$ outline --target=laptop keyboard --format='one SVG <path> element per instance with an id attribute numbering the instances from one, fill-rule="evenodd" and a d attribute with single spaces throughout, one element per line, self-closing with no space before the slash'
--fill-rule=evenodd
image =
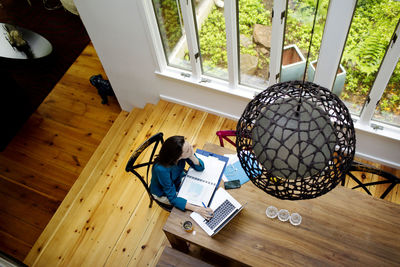
<path id="1" fill-rule="evenodd" d="M 214 212 L 214 216 L 208 221 L 206 223 L 207 226 L 211 228 L 210 229 L 214 230 L 215 227 L 228 216 L 228 214 L 232 212 L 235 208 L 235 207 L 229 200 L 225 200 Z"/>

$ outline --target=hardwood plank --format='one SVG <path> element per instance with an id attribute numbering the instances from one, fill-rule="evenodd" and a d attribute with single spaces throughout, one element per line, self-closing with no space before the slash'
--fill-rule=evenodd
<path id="1" fill-rule="evenodd" d="M 95 212 L 101 202 L 97 201 L 103 199 L 105 192 L 108 192 L 107 186 L 112 184 L 112 180 L 116 171 L 121 163 L 123 155 L 127 152 L 131 153 L 127 144 L 136 141 L 135 137 L 141 130 L 145 121 L 147 121 L 148 116 L 145 112 L 141 112 L 138 116 L 131 114 L 131 120 L 137 119 L 136 127 L 130 124 L 125 124 L 121 133 L 113 140 L 113 144 L 108 146 L 109 153 L 105 152 L 101 160 L 104 162 L 99 169 L 94 168 L 94 173 L 90 174 L 90 179 L 81 175 L 82 179 L 87 180 L 82 186 L 82 191 L 75 196 L 70 204 L 67 204 L 68 210 L 74 213 L 69 215 L 65 222 L 63 221 L 57 226 L 55 231 L 64 234 L 77 231 L 75 235 L 67 237 L 68 242 L 59 245 L 56 238 L 54 244 L 50 240 L 57 234 L 52 232 L 52 237 L 49 238 L 49 244 L 45 244 L 45 248 L 48 245 L 50 250 L 54 251 L 53 255 L 46 255 L 37 259 L 40 266 L 40 262 L 52 262 L 57 263 L 60 257 L 60 261 L 71 260 L 70 258 L 65 256 L 76 250 L 82 240 L 79 238 L 85 238 L 84 234 L 81 235 L 81 231 L 87 228 L 89 216 L 82 217 L 80 212 L 86 213 L 90 211 Z M 76 246 L 64 251 L 66 245 L 69 241 Z M 160 110 L 164 109 L 160 104 Z M 124 137 L 128 142 L 124 143 Z M 80 206 L 80 208 L 70 208 Z M 70 218 L 75 218 L 72 222 Z M 75 256 L 79 259 L 79 254 Z M 93 192 L 92 196 L 90 192 Z"/>
<path id="2" fill-rule="evenodd" d="M 175 104 L 161 102 L 149 111 L 134 111 L 129 116 L 130 122 L 126 122 L 118 129 L 113 129 L 106 144 L 102 142 L 94 156 L 96 160 L 90 160 L 63 203 L 31 251 L 25 262 L 32 266 L 40 266 L 46 263 L 54 265 L 89 266 L 119 266 L 128 265 L 133 266 L 154 265 L 161 252 L 160 248 L 165 241 L 165 236 L 160 232 L 164 213 L 157 213 L 158 207 L 155 203 L 152 209 L 148 208 L 149 201 L 148 197 L 139 181 L 129 174 L 125 173 L 124 167 L 131 153 L 145 140 L 157 132 L 162 131 L 167 139 L 170 135 L 183 135 L 196 146 L 201 147 L 212 138 L 219 144 L 215 131 L 222 129 L 233 128 L 236 122 Z"/>
<path id="3" fill-rule="evenodd" d="M 50 119 L 45 118 L 41 117 L 36 114 L 32 114 L 30 122 L 35 120 L 38 121 L 34 123 L 34 126 L 43 130 L 48 131 L 63 137 L 68 138 L 76 142 L 81 143 L 81 142 L 96 148 L 100 143 L 105 135 L 95 131 L 91 131 L 91 129 L 85 128 L 79 128 L 75 126 L 74 127 L 68 126 Z"/>
<path id="4" fill-rule="evenodd" d="M 202 128 L 202 126 L 207 117 L 207 113 L 205 112 L 200 111 L 196 110 L 190 110 L 185 120 L 181 125 L 180 130 L 179 128 L 179 133 L 187 137 L 187 141 L 193 145 L 194 150 L 195 152 L 197 148 L 202 148 L 202 146 L 199 146 L 195 140 Z"/>
<path id="5" fill-rule="evenodd" d="M 35 218 L 37 212 L 35 208 L 28 209 L 29 205 L 36 205 L 37 209 L 44 209 L 49 201 L 62 200 L 76 179 L 121 110 L 115 97 L 109 97 L 109 105 L 103 105 L 95 87 L 90 84 L 88 75 L 99 74 L 104 72 L 93 47 L 90 44 L 78 61 L 85 64 L 73 65 L 73 74 L 64 75 L 46 99 L 51 101 L 58 100 L 58 105 L 42 103 L 5 150 L 0 153 L 0 178 L 17 186 L 45 197 L 39 202 L 25 202 L 24 198 L 17 199 L 9 194 L 2 193 L 2 199 L 4 203 L 15 203 L 16 207 L 13 211 L 12 217 L 3 216 L 2 221 L 9 229 L 11 236 L 15 236 L 15 229 L 11 228 L 14 218 L 28 224 L 43 228 L 47 225 L 43 222 L 39 223 Z M 21 243 L 33 246 L 32 236 L 29 232 L 29 227 L 25 227 L 25 231 L 21 231 L 15 244 Z M 88 107 L 83 117 L 80 110 L 72 110 L 81 106 L 73 103 L 78 103 Z M 22 261 L 25 256 L 18 252 L 18 254 L 9 254 Z M 4 204 L 0 212 L 8 212 Z M 13 240 L 6 244 L 14 244 Z M 80 73 L 79 69 L 86 69 Z M 6 234 L 8 229 L 3 228 Z"/>
<path id="6" fill-rule="evenodd" d="M 24 197 L 17 199 L 13 198 L 9 195 L 4 193 L 5 192 L 0 192 L 0 210 L 14 216 L 18 216 L 20 214 L 28 214 L 33 217 L 28 217 L 25 219 L 35 226 L 43 229 L 51 218 L 56 208 L 46 211 L 39 207 L 38 208 L 37 202 L 32 201 L 29 197 Z M 6 218 L 2 218 L 3 221 Z"/>
<path id="7" fill-rule="evenodd" d="M 69 97 L 68 94 L 65 94 L 63 89 L 63 91 L 57 94 L 52 94 L 47 97 L 43 103 L 49 106 L 58 108 L 64 111 L 72 112 L 73 114 L 82 116 L 91 120 L 96 121 L 101 121 L 99 122 L 107 121 L 111 118 L 117 117 L 113 114 L 110 114 L 103 111 L 104 107 L 99 107 L 97 103 L 90 104 L 92 103 L 83 100 L 78 97 Z"/>
<path id="8" fill-rule="evenodd" d="M 131 211 L 121 214 L 121 207 L 135 207 L 140 198 L 138 197 L 144 193 L 144 188 L 137 179 L 133 180 L 130 174 L 125 173 L 124 169 L 119 167 L 117 161 L 111 165 L 110 175 L 114 175 L 118 178 L 127 177 L 128 183 L 121 179 L 116 182 L 116 186 L 109 185 L 109 196 L 103 199 L 101 204 L 98 208 L 99 213 L 93 216 L 97 221 L 92 223 L 97 226 L 98 232 L 86 236 L 76 245 L 76 250 L 82 250 L 82 248 L 91 248 L 91 257 L 82 256 L 75 254 L 73 258 L 67 256 L 64 258 L 72 258 L 67 264 L 75 265 L 96 266 L 103 263 L 108 253 L 111 253 L 110 245 L 114 245 L 119 236 L 114 234 L 123 231 L 124 224 L 120 221 L 126 222 Z M 163 116 L 158 116 L 155 121 L 152 113 L 153 119 L 146 124 L 143 129 L 147 127 L 152 131 L 156 131 L 163 124 L 173 118 L 177 119 L 182 113 L 182 106 L 170 112 L 163 111 Z M 119 204 L 114 209 L 107 207 L 107 203 L 115 203 L 118 201 Z M 132 151 L 128 151 L 123 162 L 127 162 Z M 108 217 L 107 224 L 103 224 L 105 220 L 101 219 L 104 213 Z M 107 225 L 113 225 L 113 233 L 108 231 Z M 94 235 L 99 243 L 95 243 L 89 236 Z M 118 149 L 120 155 L 123 157 L 125 150 Z M 126 147 L 136 148 L 138 146 L 127 144 Z M 139 138 L 139 145 L 144 141 Z M 118 197 L 114 200 L 112 199 L 113 195 Z M 113 216 L 114 212 L 117 215 Z M 178 119 L 177 123 L 180 124 Z M 157 121 L 154 123 L 150 122 Z"/>
<path id="9" fill-rule="evenodd" d="M 154 216 L 159 217 L 161 213 L 157 212 L 159 208 L 155 202 L 152 208 L 149 208 L 149 198 L 147 193 L 143 193 L 137 206 L 134 212 L 127 222 L 126 226 L 125 226 L 111 252 L 109 257 L 106 259 L 105 264 L 107 266 L 127 266 L 130 260 L 134 255 L 136 250 L 140 247 L 139 245 L 140 241 L 146 232 L 150 231 L 149 227 L 150 225 L 149 223 Z M 165 238 L 161 232 L 160 239 Z"/>
<path id="10" fill-rule="evenodd" d="M 7 233 L 15 239 L 19 240 L 23 240 L 31 247 L 32 245 L 36 240 L 42 232 L 42 228 L 38 227 L 20 219 L 8 213 L 3 210 L 0 210 L 0 231 Z"/>
<path id="11" fill-rule="evenodd" d="M 211 114 L 207 114 L 205 119 L 199 130 L 198 134 L 193 138 L 197 141 L 194 142 L 198 148 L 202 148 L 206 142 L 210 142 L 209 141 L 213 135 L 215 135 L 216 131 L 221 129 L 224 119 L 215 115 Z"/>
<path id="12" fill-rule="evenodd" d="M 53 105 L 42 105 L 40 109 L 36 112 L 42 117 L 51 119 L 69 126 L 74 127 L 74 125 L 85 125 L 85 128 L 90 129 L 93 131 L 106 132 L 110 128 L 110 123 L 112 124 L 115 118 L 111 113 L 109 119 L 107 119 L 102 121 L 91 118 L 88 118 L 79 114 L 57 107 Z"/>
<path id="13" fill-rule="evenodd" d="M 71 206 L 77 195 L 85 184 L 87 182 L 86 179 L 90 174 L 95 167 L 98 166 L 99 161 L 106 151 L 108 147 L 113 140 L 115 134 L 119 131 L 126 119 L 129 114 L 128 112 L 122 112 L 117 118 L 110 130 L 105 137 L 96 150 L 72 188 L 71 189 L 50 222 L 44 230 L 23 262 L 31 267 L 37 258 L 38 259 L 43 249 L 54 235 L 54 233 L 57 229 L 59 225 L 62 221 L 65 215 L 67 215 Z M 134 110 L 131 114 L 135 115 Z"/>
<path id="14" fill-rule="evenodd" d="M 68 183 L 71 179 L 72 173 L 68 173 L 63 169 L 61 169 L 54 165 L 44 161 L 38 161 L 35 159 L 29 157 L 23 153 L 17 152 L 13 153 L 7 153 L 7 156 L 0 154 L 0 178 L 10 180 L 38 191 L 49 198 L 62 201 L 67 193 L 70 187 Z"/>
<path id="15" fill-rule="evenodd" d="M 17 142 L 9 144 L 9 148 L 15 150 L 19 151 L 31 157 L 35 157 L 39 158 L 44 159 L 48 162 L 66 170 L 72 173 L 77 176 L 80 172 L 85 162 L 89 159 L 81 157 L 77 152 L 73 154 L 54 148 L 51 144 L 46 145 L 46 144 L 35 139 L 30 137 L 23 139 L 17 137 L 13 139 Z"/>
<path id="16" fill-rule="evenodd" d="M 57 208 L 61 201 L 56 201 L 48 198 L 36 192 L 3 179 L 0 179 L 0 210 L 14 216 L 17 214 L 31 214 L 33 221 L 33 225 L 44 228 Z M 42 205 L 38 205 L 39 202 Z"/>
<path id="17" fill-rule="evenodd" d="M 17 259 L 23 258 L 29 252 L 31 248 L 31 245 L 26 243 L 23 241 L 14 237 L 7 232 L 3 231 L 0 230 L 0 250 L 5 253 L 12 256 Z"/>
<path id="18" fill-rule="evenodd" d="M 166 237 L 163 234 L 162 227 L 165 223 L 167 219 L 169 214 L 158 207 L 159 213 L 156 214 L 149 223 L 149 227 L 143 236 L 137 248 L 130 261 L 128 266 L 155 266 L 157 262 L 157 258 L 153 256 L 155 256 L 162 245 Z"/>

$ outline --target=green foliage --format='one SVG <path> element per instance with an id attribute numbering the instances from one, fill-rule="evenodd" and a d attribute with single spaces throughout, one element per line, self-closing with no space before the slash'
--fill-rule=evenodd
<path id="1" fill-rule="evenodd" d="M 159 26 L 160 33 L 162 37 L 164 47 L 166 50 L 167 54 L 171 53 L 173 49 L 182 36 L 182 32 L 180 20 L 178 7 L 175 0 L 153 0 L 153 3 L 155 12 Z"/>
<path id="2" fill-rule="evenodd" d="M 312 0 L 292 0 L 292 8 L 288 9 L 285 38 L 285 45 L 296 44 L 307 57 L 307 51 L 308 51 L 316 6 L 316 1 Z M 316 60 L 319 52 L 324 27 L 329 3 L 329 0 L 321 0 L 319 6 L 317 14 L 312 42 L 312 46 L 310 50 L 310 61 Z"/>
<path id="3" fill-rule="evenodd" d="M 199 36 L 200 45 L 203 62 L 204 65 L 211 68 L 218 66 L 222 68 L 227 68 L 226 36 L 225 24 L 225 20 L 222 12 L 214 6 L 212 10 L 203 24 L 200 31 Z"/>
<path id="4" fill-rule="evenodd" d="M 207 18 L 201 26 L 199 37 L 201 52 L 204 66 L 212 68 L 217 67 L 225 69 L 227 68 L 226 38 L 225 21 L 223 12 L 214 6 Z M 271 25 L 270 16 L 270 11 L 266 10 L 263 5 L 262 0 L 239 0 L 239 32 L 247 37 L 247 38 L 252 39 L 254 24 Z M 240 54 L 259 55 L 255 49 L 255 43 L 247 47 L 240 45 Z"/>
<path id="5" fill-rule="evenodd" d="M 239 14 L 238 18 L 239 22 L 239 30 L 240 34 L 243 34 L 251 37 L 253 33 L 254 24 L 271 25 L 270 19 L 271 17 L 270 11 L 265 9 L 262 0 L 239 0 Z"/>
<path id="6" fill-rule="evenodd" d="M 346 96 L 352 99 L 353 102 L 362 103 L 369 92 L 373 84 L 388 45 L 400 15 L 400 3 L 388 0 L 359 0 L 357 6 L 342 59 L 342 63 L 347 71 L 346 86 Z M 400 71 L 398 65 L 393 74 L 390 82 L 380 103 L 379 109 L 393 112 L 399 114 L 398 105 L 399 103 L 397 98 L 400 94 L 400 89 L 398 85 L 400 81 Z"/>
<path id="7" fill-rule="evenodd" d="M 400 16 L 400 3 L 389 0 L 359 0 L 355 12 L 347 39 L 345 48 L 342 59 L 342 64 L 346 70 L 346 82 L 345 89 L 341 96 L 344 99 L 350 99 L 353 103 L 362 104 L 369 92 L 373 84 L 391 37 L 395 29 L 396 24 Z M 291 44 L 295 44 L 301 49 L 305 56 L 308 50 L 312 26 L 312 20 L 314 15 L 316 0 L 292 0 L 288 12 L 285 39 L 285 45 Z M 400 68 L 398 64 L 395 70 L 383 97 L 380 103 L 380 110 L 390 111 L 395 113 L 400 114 L 399 104 L 400 86 Z M 320 47 L 326 15 L 329 0 L 321 0 L 317 15 L 317 18 L 310 55 L 310 61 L 317 59 Z"/>
<path id="8" fill-rule="evenodd" d="M 371 88 L 397 22 L 400 17 L 400 2 L 389 0 L 358 0 L 356 9 L 346 43 L 342 59 L 342 64 L 346 70 L 346 88 L 341 97 L 357 103 L 362 103 Z M 202 25 L 199 34 L 199 39 L 203 63 L 207 67 L 213 68 L 218 67 L 227 69 L 226 38 L 225 21 L 222 11 L 214 7 L 208 17 Z M 290 0 L 286 24 L 285 45 L 296 44 L 306 57 L 310 40 L 312 26 L 317 0 Z M 175 0 L 153 0 L 163 39 L 167 51 L 171 51 L 182 36 L 181 25 L 178 8 Z M 271 16 L 270 11 L 265 9 L 263 0 L 238 0 L 239 14 L 238 13 L 239 33 L 252 40 L 254 24 L 271 25 Z M 381 101 L 379 109 L 383 112 L 394 112 L 400 115 L 400 64 L 398 64 Z M 320 0 L 310 54 L 310 61 L 316 60 L 318 56 L 330 0 Z M 256 51 L 256 45 L 252 44 L 246 47 L 240 44 L 240 54 L 254 55 L 259 57 L 259 68 L 269 63 L 269 58 Z"/>

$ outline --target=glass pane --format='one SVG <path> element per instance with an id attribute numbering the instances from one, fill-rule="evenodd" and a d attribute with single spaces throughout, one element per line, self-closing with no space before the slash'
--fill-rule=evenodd
<path id="1" fill-rule="evenodd" d="M 282 53 L 282 62 L 280 80 L 282 82 L 294 80 L 303 80 L 306 62 L 314 19 L 317 0 L 289 0 L 288 5 L 288 12 L 285 31 L 284 47 Z M 329 0 L 320 0 L 315 24 L 313 37 L 310 52 L 308 69 L 306 75 L 306 80 L 313 81 L 314 74 L 316 67 L 324 28 L 329 4 Z"/>
<path id="2" fill-rule="evenodd" d="M 376 0 L 374 1 L 358 1 L 353 19 L 347 39 L 342 59 L 341 64 L 344 69 L 343 74 L 338 74 L 335 81 L 334 88 L 336 87 L 336 94 L 345 102 L 351 113 L 359 116 L 375 79 L 376 75 L 385 53 L 388 44 L 395 29 L 398 20 L 400 16 L 400 2 L 389 0 Z M 339 75 L 342 75 L 341 79 Z"/>
<path id="3" fill-rule="evenodd" d="M 375 120 L 388 123 L 396 126 L 400 126 L 400 61 L 399 61 L 386 88 L 377 108 L 373 116 L 373 120 Z"/>
<path id="4" fill-rule="evenodd" d="M 201 56 L 203 72 L 208 75 L 227 80 L 228 79 L 227 62 L 226 39 L 225 21 L 223 11 L 224 2 L 221 0 L 195 0 L 196 4 L 195 13 L 197 27 L 197 31 L 199 34 L 199 41 Z"/>
<path id="5" fill-rule="evenodd" d="M 188 70 L 191 70 L 191 66 L 189 60 L 185 54 L 188 49 L 186 37 L 184 30 L 182 17 L 179 4 L 179 0 L 152 0 L 162 42 L 168 65 L 181 68 Z"/>
<path id="6" fill-rule="evenodd" d="M 238 0 L 238 15 L 239 41 L 240 45 L 239 49 L 240 53 L 240 67 L 240 83 L 246 85 L 258 88 L 265 88 L 267 85 L 270 59 L 271 37 L 272 26 L 271 23 L 271 17 L 273 4 L 273 0 Z"/>

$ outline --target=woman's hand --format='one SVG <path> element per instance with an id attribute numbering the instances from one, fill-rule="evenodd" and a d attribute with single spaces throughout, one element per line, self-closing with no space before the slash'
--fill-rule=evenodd
<path id="1" fill-rule="evenodd" d="M 186 203 L 185 209 L 193 211 L 200 214 L 203 217 L 208 220 L 212 218 L 214 214 L 213 215 L 213 210 L 209 208 L 206 208 L 190 204 L 191 203 Z"/>
<path id="2" fill-rule="evenodd" d="M 213 216 L 213 210 L 209 208 L 199 207 L 197 211 L 196 212 L 198 213 L 207 220 L 211 219 Z"/>
<path id="3" fill-rule="evenodd" d="M 179 159 L 177 160 L 184 159 L 190 159 L 195 165 L 199 165 L 199 161 L 198 160 L 194 154 L 194 150 L 192 145 L 186 141 L 185 142 L 182 149 L 182 153 Z"/>

